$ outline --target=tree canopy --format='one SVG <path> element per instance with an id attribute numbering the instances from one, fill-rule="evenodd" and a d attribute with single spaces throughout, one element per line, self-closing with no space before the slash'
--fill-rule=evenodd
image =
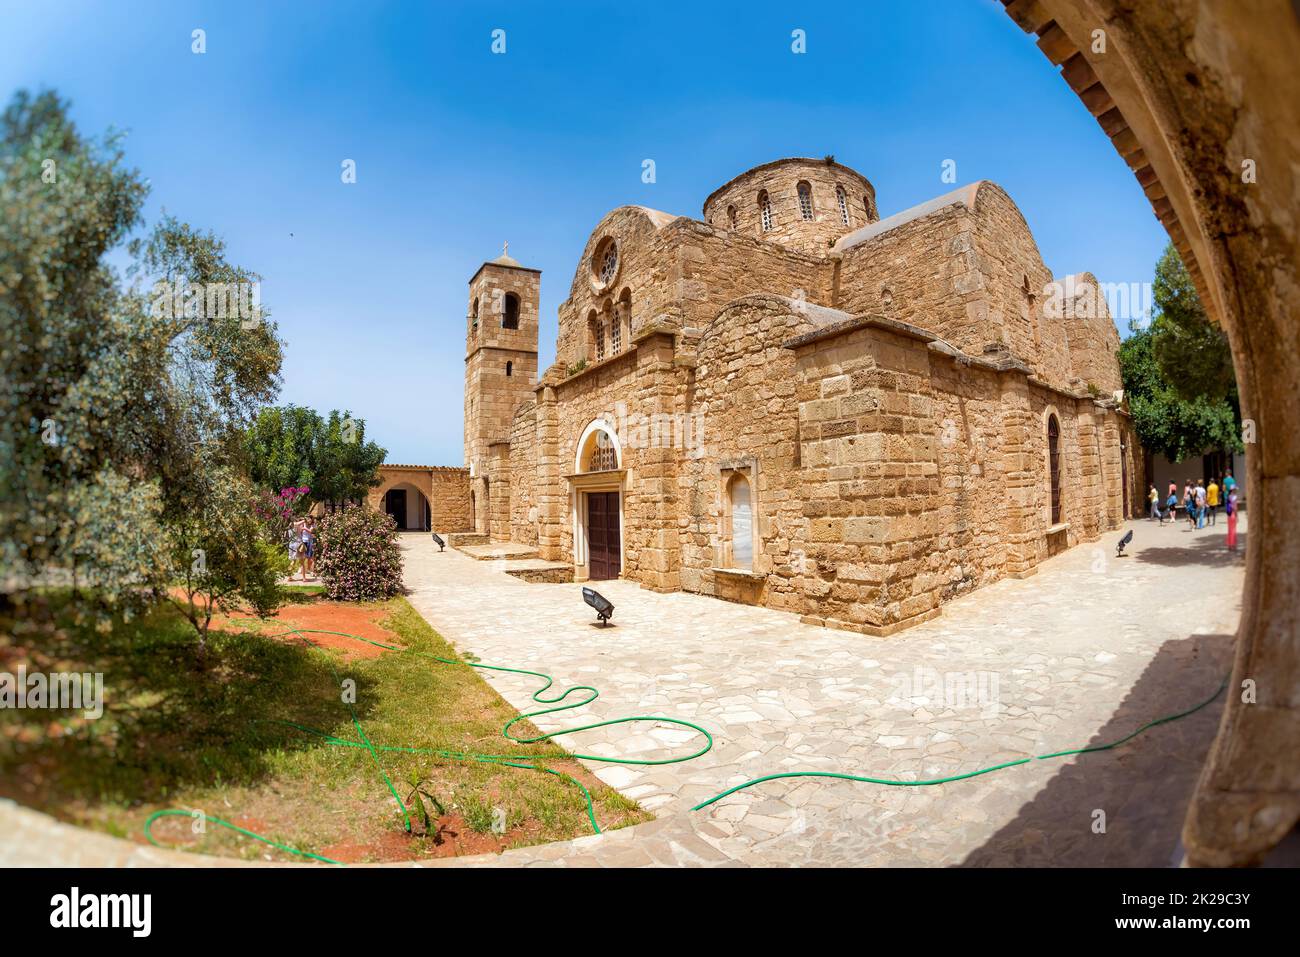
<path id="1" fill-rule="evenodd" d="M 375 443 L 366 441 L 364 420 L 353 418 L 349 412 L 332 411 L 327 420 L 314 410 L 290 404 L 262 409 L 244 437 L 251 478 L 260 487 L 274 491 L 290 486 L 308 486 L 313 500 L 334 505 L 362 501 L 371 487 L 378 483 L 378 470 L 388 452 Z"/>
<path id="2" fill-rule="evenodd" d="M 1174 247 L 1170 243 L 1156 266 L 1154 288 L 1155 314 L 1146 328 L 1130 322 L 1130 336 L 1121 344 L 1120 361 L 1123 383 L 1139 439 L 1147 450 L 1177 461 L 1213 450 L 1238 452 L 1242 450 L 1240 413 L 1230 351 L 1222 331 L 1210 323 L 1189 276 Z"/>
<path id="3" fill-rule="evenodd" d="M 106 259 L 143 225 L 141 211 L 148 189 L 138 171 L 125 167 L 118 135 L 96 140 L 79 135 L 58 95 L 18 93 L 0 119 L 0 357 L 0 556 L 4 572 L 0 595 L 13 596 L 67 576 L 109 607 L 160 594 L 184 571 L 176 565 L 177 530 L 183 522 L 203 521 L 205 541 L 228 538 L 200 563 L 217 575 L 220 563 L 258 561 L 253 542 L 238 541 L 237 522 L 227 515 L 232 491 L 251 490 L 238 471 L 242 434 L 254 411 L 278 394 L 282 346 L 271 320 L 209 310 L 211 291 L 255 283 L 257 276 L 226 261 L 220 240 L 167 217 L 128 244 L 137 284 L 129 286 Z M 159 309 L 158 286 L 183 280 L 173 308 Z"/>

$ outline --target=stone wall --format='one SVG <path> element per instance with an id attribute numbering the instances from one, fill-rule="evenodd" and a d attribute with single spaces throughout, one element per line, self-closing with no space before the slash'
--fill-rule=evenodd
<path id="1" fill-rule="evenodd" d="M 1026 575 L 1055 549 L 1091 540 L 1119 523 L 1122 498 L 1119 437 L 1125 426 L 1119 414 L 1084 396 L 1036 385 L 1021 362 L 960 354 L 923 329 L 888 320 L 857 317 L 772 296 L 750 296 L 729 305 L 702 334 L 695 356 L 694 409 L 703 415 L 705 441 L 701 456 L 681 458 L 679 486 L 683 507 L 681 586 L 687 590 L 794 611 L 808 620 L 882 635 L 937 613 L 942 603 L 1007 575 Z M 752 568 L 727 570 L 726 480 L 738 470 L 752 481 L 757 540 Z M 1048 413 L 1060 420 L 1062 528 L 1051 535 L 1046 426 Z"/>
<path id="2" fill-rule="evenodd" d="M 581 504 L 571 487 L 570 477 L 575 473 L 579 439 L 589 424 L 598 419 L 607 420 L 621 447 L 621 490 L 623 514 L 623 577 L 663 591 L 678 588 L 679 545 L 676 540 L 677 512 L 675 475 L 681 448 L 686 371 L 673 363 L 673 335 L 659 332 L 641 339 L 633 348 L 552 385 L 554 397 L 545 414 L 552 417 L 556 448 L 551 465 L 539 469 L 539 498 L 548 497 L 552 507 L 542 509 L 542 520 L 551 527 L 538 533 L 553 545 L 543 557 L 574 562 L 574 511 Z"/>
<path id="3" fill-rule="evenodd" d="M 630 302 L 630 319 L 622 337 L 622 349 L 627 350 L 648 329 L 662 327 L 674 329 L 701 328 L 709 323 L 728 302 L 750 293 L 769 292 L 796 297 L 800 290 L 808 301 L 823 304 L 830 300 L 831 265 L 824 257 L 813 257 L 749 236 L 680 217 L 674 218 L 629 206 L 608 215 L 594 231 L 576 271 L 568 299 L 560 306 L 555 375 L 560 378 L 581 361 L 588 365 L 598 361 L 588 331 L 593 316 L 607 326 L 615 319 L 615 306 L 625 294 Z M 593 281 L 592 258 L 606 238 L 611 238 L 619 245 L 619 270 L 607 287 Z"/>
<path id="4" fill-rule="evenodd" d="M 395 486 L 408 483 L 418 489 L 429 502 L 433 530 L 443 533 L 473 530 L 473 516 L 470 501 L 470 481 L 466 468 L 433 466 L 382 465 L 379 470 L 380 483 L 372 488 L 367 497 L 368 506 L 383 512 L 385 493 Z"/>
<path id="5" fill-rule="evenodd" d="M 1046 303 L 1047 312 L 1060 314 L 1057 319 L 1065 328 L 1068 342 L 1070 366 L 1076 383 L 1098 396 L 1109 397 L 1122 387 L 1118 358 L 1121 340 L 1099 281 L 1092 273 L 1085 272 L 1055 280 L 1060 295 L 1059 302 L 1054 297 Z"/>
<path id="6" fill-rule="evenodd" d="M 794 354 L 782 346 L 792 336 L 815 327 L 814 321 L 792 308 L 798 302 L 781 296 L 750 296 L 729 304 L 703 331 L 697 346 L 691 411 L 700 417 L 702 446 L 683 458 L 676 492 L 683 504 L 680 536 L 682 588 L 689 591 L 765 604 L 775 608 L 802 612 L 807 604 L 805 595 L 808 529 L 814 520 L 836 510 L 837 504 L 802 486 L 805 476 L 800 465 L 798 378 Z M 724 498 L 728 475 L 739 470 L 750 482 L 756 531 L 752 575 L 724 572 Z"/>
<path id="7" fill-rule="evenodd" d="M 771 162 L 746 171 L 718 189 L 706 199 L 703 208 L 704 221 L 715 227 L 747 235 L 815 255 L 823 255 L 839 236 L 878 220 L 874 187 L 863 175 L 841 164 L 806 158 L 792 158 Z M 804 219 L 798 191 L 799 183 L 808 184 L 813 216 L 812 220 Z M 764 231 L 758 198 L 763 191 L 767 193 L 770 211 L 770 228 Z M 848 222 L 844 222 L 836 188 L 843 189 Z"/>
<path id="8" fill-rule="evenodd" d="M 1113 378 L 1101 375 L 1102 366 L 1116 364 L 1100 321 L 1088 325 L 1088 337 L 1072 347 L 1066 321 L 1045 311 L 1053 281 L 1023 216 L 1008 195 L 994 183 L 981 182 L 950 194 L 952 201 L 932 209 L 924 203 L 917 215 L 880 234 L 859 241 L 847 236 L 831 305 L 854 314 L 875 314 L 920 326 L 935 333 L 966 353 L 980 355 L 988 345 L 999 345 L 1032 368 L 1037 378 L 1063 389 L 1075 382 Z M 1074 366 L 1086 366 L 1086 376 Z M 1100 358 L 1088 350 L 1101 349 Z"/>
<path id="9" fill-rule="evenodd" d="M 537 426 L 538 415 L 536 401 L 530 401 L 520 406 L 515 415 L 510 437 L 508 469 L 510 478 L 509 537 L 511 541 L 534 546 L 539 545 L 539 512 L 537 496 L 538 463 Z"/>

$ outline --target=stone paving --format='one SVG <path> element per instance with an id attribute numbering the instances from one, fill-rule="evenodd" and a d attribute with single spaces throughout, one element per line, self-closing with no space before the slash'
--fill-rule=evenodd
<path id="1" fill-rule="evenodd" d="M 690 762 L 649 767 L 587 762 L 599 777 L 659 816 L 634 828 L 491 856 L 429 862 L 431 866 L 1041 865 L 1168 866 L 1179 860 L 1178 836 L 1188 796 L 1218 723 L 1223 697 L 1185 719 L 1157 727 L 1116 750 L 1040 761 L 938 786 L 891 787 L 826 778 L 790 778 L 765 782 L 694 813 L 691 806 L 746 779 L 774 773 L 821 771 L 906 780 L 956 775 L 1017 758 L 1114 741 L 1156 717 L 1186 709 L 1212 695 L 1229 668 L 1243 581 L 1243 553 L 1226 553 L 1223 527 L 1199 532 L 1136 521 L 1127 557 L 1113 557 L 1120 531 L 1057 556 L 1030 579 L 997 582 L 945 606 L 942 617 L 883 639 L 801 624 L 793 615 L 693 595 L 652 593 L 624 580 L 596 585 L 617 607 L 611 627 L 598 627 L 576 584 L 534 584 L 451 549 L 440 554 L 428 535 L 402 536 L 411 603 L 447 638 L 482 661 L 548 672 L 559 689 L 579 682 L 600 688 L 600 699 L 581 709 L 534 719 L 544 731 L 627 715 L 673 716 L 700 724 L 714 734 L 714 750 Z M 0 802 L 0 865 L 37 863 L 214 865 L 231 862 L 153 849 L 67 827 L 40 814 Z M 645 723 L 556 738 L 578 753 L 645 759 L 692 752 L 698 739 L 676 726 Z M 532 710 L 535 681 L 494 671 L 483 674 L 520 711 Z"/>
<path id="2" fill-rule="evenodd" d="M 1202 531 L 1137 521 L 1126 558 L 1114 557 L 1118 531 L 1052 559 L 1031 578 L 994 583 L 946 606 L 942 617 L 883 639 L 801 624 L 793 615 L 681 593 L 655 594 L 624 580 L 596 584 L 617 607 L 611 627 L 600 629 L 575 584 L 526 584 L 460 554 L 438 553 L 417 536 L 403 540 L 410 601 L 442 634 L 483 661 L 548 672 L 561 688 L 578 682 L 597 686 L 602 696 L 586 708 L 535 719 L 543 731 L 629 715 L 665 715 L 694 721 L 714 734 L 714 750 L 691 762 L 653 767 L 589 763 L 597 776 L 661 817 L 655 822 L 600 837 L 514 852 L 481 863 L 654 864 L 1068 864 L 1165 866 L 1175 862 L 1185 802 L 1217 725 L 1223 698 L 1184 720 L 1160 726 L 1119 750 L 1040 761 L 957 782 L 927 787 L 890 787 L 825 778 L 792 778 L 763 783 L 695 813 L 690 807 L 741 781 L 768 774 L 802 771 L 839 772 L 909 781 L 962 774 L 1005 761 L 1114 741 L 1156 717 L 1185 709 L 1211 696 L 1229 670 L 1245 559 L 1225 552 L 1223 527 Z M 623 725 L 556 739 L 574 752 L 641 759 L 691 752 L 697 740 L 677 726 Z M 532 680 L 485 671 L 487 679 L 520 711 L 534 709 Z"/>

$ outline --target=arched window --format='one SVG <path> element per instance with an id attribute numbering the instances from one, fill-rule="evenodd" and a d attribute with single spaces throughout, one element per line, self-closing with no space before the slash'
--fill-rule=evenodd
<path id="1" fill-rule="evenodd" d="M 507 361 L 505 368 L 505 374 L 508 378 L 512 376 L 512 361 Z"/>
<path id="2" fill-rule="evenodd" d="M 759 192 L 758 201 L 761 227 L 764 232 L 771 230 L 773 222 L 771 205 L 768 193 L 766 190 Z"/>
<path id="3" fill-rule="evenodd" d="M 611 329 L 611 354 L 619 354 L 622 350 L 625 329 L 630 337 L 630 290 L 624 289 L 614 307 Z"/>
<path id="4" fill-rule="evenodd" d="M 504 310 L 502 322 L 502 328 L 507 329 L 519 329 L 519 323 L 520 305 L 518 296 L 513 293 L 507 293 L 504 298 Z"/>
<path id="5" fill-rule="evenodd" d="M 593 428 L 584 441 L 579 457 L 579 471 L 583 473 L 616 470 L 620 467 L 617 447 L 609 432 L 602 428 Z"/>
<path id="6" fill-rule="evenodd" d="M 605 340 L 605 325 L 603 320 L 597 320 L 595 328 L 595 352 L 596 360 L 599 361 L 605 357 L 605 351 L 606 347 Z"/>
<path id="7" fill-rule="evenodd" d="M 847 226 L 851 224 L 845 191 L 842 187 L 837 186 L 836 191 L 840 213 L 843 225 Z"/>
<path id="8" fill-rule="evenodd" d="M 752 570 L 753 560 L 753 517 L 750 482 L 743 474 L 736 472 L 728 483 L 727 488 L 728 541 L 730 548 L 728 567 Z"/>
<path id="9" fill-rule="evenodd" d="M 805 181 L 800 181 L 797 186 L 798 200 L 802 219 L 806 221 L 812 221 L 814 216 L 811 185 Z"/>
<path id="10" fill-rule="evenodd" d="M 1061 494 L 1060 429 L 1059 421 L 1054 413 L 1048 416 L 1047 429 L 1049 477 L 1051 520 L 1052 525 L 1060 524 L 1062 512 Z"/>
<path id="11" fill-rule="evenodd" d="M 476 333 L 478 328 L 479 316 L 479 298 L 475 297 L 472 304 L 471 314 L 472 324 L 472 331 Z"/>
<path id="12" fill-rule="evenodd" d="M 734 231 L 737 227 L 737 213 L 734 204 L 727 207 L 727 211 L 730 227 Z"/>
<path id="13" fill-rule="evenodd" d="M 865 221 L 870 223 L 871 217 L 871 205 L 868 196 L 864 193 L 863 198 Z"/>

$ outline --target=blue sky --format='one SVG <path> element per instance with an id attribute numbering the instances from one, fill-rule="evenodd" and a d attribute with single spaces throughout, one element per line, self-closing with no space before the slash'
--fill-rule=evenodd
<path id="1" fill-rule="evenodd" d="M 229 259 L 263 274 L 262 295 L 287 343 L 282 400 L 358 414 L 395 463 L 461 464 L 466 283 L 482 261 L 498 255 L 504 240 L 522 264 L 542 269 L 541 366 L 553 361 L 557 311 L 591 227 L 611 208 L 631 202 L 696 217 L 709 191 L 748 167 L 782 156 L 832 154 L 873 181 L 882 217 L 954 188 L 939 179 L 944 159 L 956 160 L 958 184 L 989 178 L 1005 187 L 1026 215 L 1048 266 L 1057 276 L 1089 269 L 1104 282 L 1148 282 L 1166 238 L 1132 175 L 1061 77 L 994 1 L 684 4 L 378 2 L 0 2 L 0 94 L 51 86 L 69 99 L 82 132 L 125 129 L 128 159 L 151 181 L 150 221 L 163 209 L 225 238 Z M 356 160 L 357 183 L 342 184 L 340 163 Z M 206 30 L 207 53 L 190 52 L 194 29 Z M 791 53 L 793 29 L 806 31 L 807 53 Z M 506 53 L 490 51 L 494 29 L 505 29 Z M 645 158 L 656 161 L 656 183 L 640 179 Z"/>

